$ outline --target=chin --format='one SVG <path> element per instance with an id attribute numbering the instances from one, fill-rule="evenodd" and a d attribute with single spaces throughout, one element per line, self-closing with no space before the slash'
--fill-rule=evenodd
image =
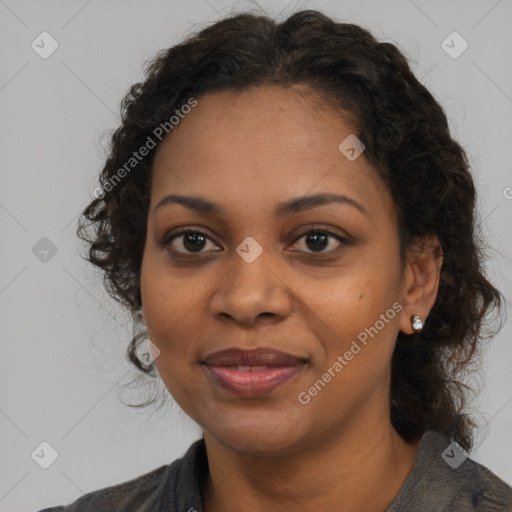
<path id="1" fill-rule="evenodd" d="M 257 456 L 277 456 L 286 454 L 294 450 L 296 446 L 300 441 L 300 432 L 295 428 L 281 424 L 282 428 L 270 426 L 268 422 L 261 423 L 257 422 L 251 425 L 247 424 L 228 427 L 225 431 L 205 431 L 205 437 L 210 436 L 225 447 L 239 454 Z"/>

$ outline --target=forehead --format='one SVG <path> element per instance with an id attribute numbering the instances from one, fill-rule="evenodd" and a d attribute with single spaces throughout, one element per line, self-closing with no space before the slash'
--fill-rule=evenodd
<path id="1" fill-rule="evenodd" d="M 350 161 L 338 147 L 346 138 L 355 136 L 356 130 L 348 115 L 323 103 L 309 90 L 303 88 L 294 90 L 271 86 L 241 91 L 225 91 L 206 94 L 197 99 L 197 104 L 162 141 L 155 156 L 151 205 L 155 204 L 166 193 L 175 192 L 262 202 L 270 198 L 278 199 L 325 191 L 352 194 L 376 213 L 383 208 L 392 214 L 392 202 L 386 187 L 371 164 L 362 155 L 355 160 Z"/>
<path id="2" fill-rule="evenodd" d="M 248 146 L 263 145 L 267 148 L 287 150 L 294 147 L 299 153 L 304 147 L 311 153 L 313 143 L 318 144 L 322 138 L 324 147 L 331 142 L 338 146 L 336 142 L 344 134 L 356 133 L 356 127 L 349 120 L 349 114 L 328 106 L 310 89 L 303 87 L 286 88 L 275 86 L 267 86 L 240 91 L 222 91 L 206 94 L 198 99 L 198 104 L 190 113 L 186 115 L 165 139 L 159 150 L 171 149 L 188 142 L 193 145 L 195 138 L 207 138 L 209 148 L 219 154 L 228 148 L 230 154 L 239 147 L 246 150 Z M 224 139 L 229 135 L 229 140 Z"/>

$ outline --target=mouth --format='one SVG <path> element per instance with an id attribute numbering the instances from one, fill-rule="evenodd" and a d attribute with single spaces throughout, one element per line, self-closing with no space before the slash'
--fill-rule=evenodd
<path id="1" fill-rule="evenodd" d="M 260 348 L 249 350 L 234 348 L 213 353 L 205 357 L 202 363 L 215 384 L 235 395 L 243 397 L 256 397 L 265 395 L 288 383 L 300 373 L 307 364 L 307 360 L 283 352 L 268 348 Z"/>

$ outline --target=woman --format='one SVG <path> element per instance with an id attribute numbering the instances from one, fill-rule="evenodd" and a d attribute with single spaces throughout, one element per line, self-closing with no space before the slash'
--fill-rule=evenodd
<path id="1" fill-rule="evenodd" d="M 84 495 L 71 505 L 47 511 L 218 511 L 337 510 L 366 512 L 512 510 L 512 488 L 469 456 L 474 425 L 465 413 L 462 375 L 478 352 L 486 316 L 501 303 L 501 295 L 484 276 L 482 259 L 475 233 L 475 189 L 464 150 L 451 138 L 442 108 L 413 75 L 403 55 L 390 43 L 381 43 L 358 25 L 337 23 L 317 11 L 301 11 L 278 24 L 266 17 L 243 13 L 220 21 L 158 56 L 149 65 L 145 82 L 134 85 L 123 103 L 123 124 L 113 136 L 111 153 L 101 174 L 101 194 L 85 209 L 78 234 L 91 245 L 87 260 L 103 270 L 107 287 L 113 297 L 136 314 L 140 309 L 148 332 L 133 338 L 128 355 L 139 369 L 153 375 L 156 370 L 175 401 L 202 428 L 203 438 L 193 443 L 183 458 L 131 481 Z M 136 353 L 144 337 L 149 338 L 154 361 L 148 366 Z"/>

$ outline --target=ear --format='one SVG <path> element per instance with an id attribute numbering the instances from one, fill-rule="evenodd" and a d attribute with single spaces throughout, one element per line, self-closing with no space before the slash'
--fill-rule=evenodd
<path id="1" fill-rule="evenodd" d="M 402 297 L 402 309 L 400 313 L 399 329 L 406 334 L 411 334 L 415 332 L 412 326 L 411 315 L 419 315 L 423 324 L 424 324 L 436 300 L 443 260 L 443 255 L 441 245 L 435 235 L 422 238 L 414 243 L 407 251 L 403 280 Z"/>

